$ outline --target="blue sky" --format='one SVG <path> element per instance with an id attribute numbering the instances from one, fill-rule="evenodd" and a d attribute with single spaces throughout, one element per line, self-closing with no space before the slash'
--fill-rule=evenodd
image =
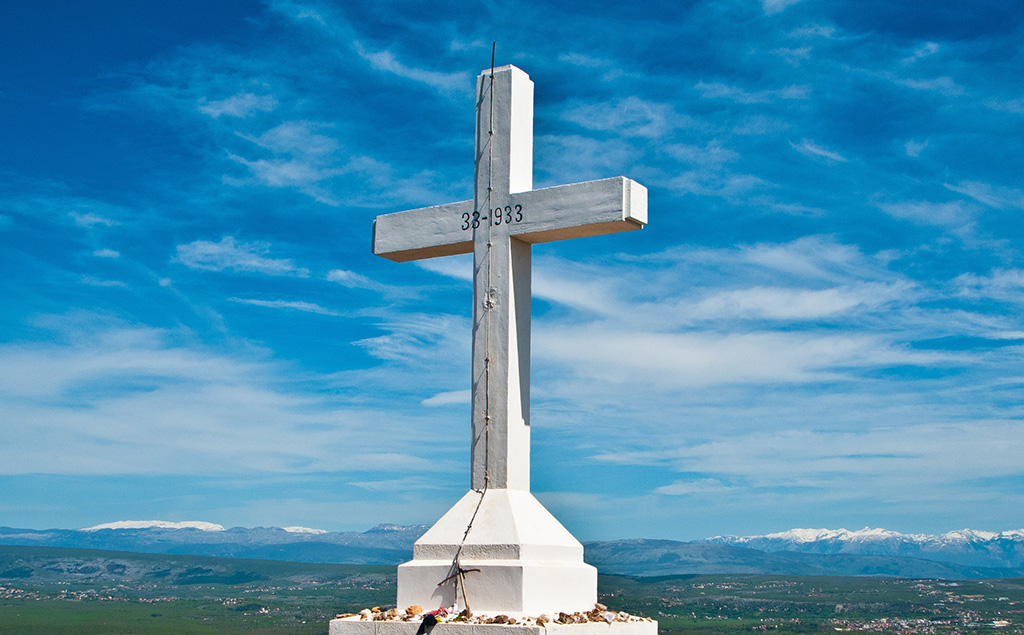
<path id="1" fill-rule="evenodd" d="M 576 2 L 193 2 L 7 3 L 0 10 L 0 426 L 0 525 L 77 528 L 122 519 L 203 520 L 229 526 L 301 525 L 332 530 L 365 529 L 380 522 L 431 523 L 468 488 L 470 261 L 460 257 L 397 265 L 369 253 L 370 229 L 378 214 L 472 197 L 473 83 L 497 40 L 497 63 L 522 67 L 536 83 L 535 187 L 625 174 L 650 188 L 649 224 L 643 231 L 535 246 L 532 398 L 533 484 L 537 497 L 581 539 L 761 534 L 796 527 L 876 527 L 931 534 L 964 527 L 997 531 L 1024 527 L 1024 221 L 1024 52 L 1024 11 L 1017 0 L 898 2 L 887 0 L 746 0 L 644 3 Z"/>

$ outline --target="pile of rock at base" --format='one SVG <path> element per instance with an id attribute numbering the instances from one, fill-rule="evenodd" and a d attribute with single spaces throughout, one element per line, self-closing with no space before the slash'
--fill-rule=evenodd
<path id="1" fill-rule="evenodd" d="M 379 621 L 453 623 L 511 625 L 529 625 L 544 626 L 549 623 L 562 624 L 581 624 L 591 622 L 611 623 L 616 622 L 652 622 L 650 618 L 631 615 L 625 612 L 609 611 L 605 605 L 597 603 L 591 611 L 569 613 L 561 612 L 556 616 L 545 614 L 534 617 L 522 617 L 475 615 L 467 609 L 457 613 L 443 608 L 428 612 L 418 605 L 410 606 L 403 612 L 396 608 L 383 609 L 379 607 L 364 609 L 358 613 L 344 613 L 336 615 L 337 619 L 359 617 L 361 621 Z"/>

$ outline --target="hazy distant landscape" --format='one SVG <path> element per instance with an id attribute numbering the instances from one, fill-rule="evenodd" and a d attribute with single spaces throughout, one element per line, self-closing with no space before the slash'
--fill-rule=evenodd
<path id="1" fill-rule="evenodd" d="M 126 635 L 237 633 L 324 635 L 333 615 L 376 605 L 389 606 L 395 602 L 395 567 L 387 566 L 302 563 L 169 554 L 147 554 L 51 547 L 0 546 L 0 630 L 6 635 L 50 635 L 57 632 Z M 661 633 L 735 634 L 768 631 L 783 634 L 832 633 L 842 630 L 908 634 L 921 633 L 1024 632 L 1024 579 L 996 579 L 961 581 L 879 577 L 721 574 L 643 577 L 599 575 L 599 600 L 614 609 L 658 619 Z"/>
<path id="2" fill-rule="evenodd" d="M 325 634 L 329 620 L 337 614 L 396 602 L 396 564 L 411 558 L 412 544 L 426 526 L 380 525 L 364 532 L 331 532 L 299 527 L 226 528 L 208 523 L 122 522 L 83 529 L 0 529 L 0 632 L 32 635 L 59 632 L 128 634 L 205 633 Z M 938 536 L 906 535 L 880 529 L 862 530 L 795 530 L 764 536 L 716 537 L 694 542 L 639 539 L 585 542 L 585 559 L 599 568 L 599 598 L 611 608 L 658 619 L 662 633 L 736 634 L 763 631 L 792 634 L 855 631 L 902 633 L 1024 632 L 1024 532 L 957 531 Z"/>
<path id="3" fill-rule="evenodd" d="M 645 539 L 586 542 L 585 559 L 604 573 L 637 576 L 653 576 L 730 573 L 803 575 L 876 576 L 948 579 L 1006 578 L 1024 576 L 1024 531 L 987 532 L 963 530 L 937 536 L 904 534 L 878 529 L 855 531 L 839 530 L 794 530 L 766 536 L 740 537 L 716 537 L 697 542 Z M 0 544 L 96 549 L 145 553 L 181 554 L 318 563 L 394 565 L 411 559 L 413 543 L 428 527 L 424 526 L 379 525 L 364 532 L 330 532 L 298 527 L 225 528 L 207 523 L 152 523 L 152 527 L 128 523 L 113 523 L 99 528 L 34 530 L 0 527 Z"/>

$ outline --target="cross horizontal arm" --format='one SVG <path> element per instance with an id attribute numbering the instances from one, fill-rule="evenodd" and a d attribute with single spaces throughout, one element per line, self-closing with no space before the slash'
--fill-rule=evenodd
<path id="1" fill-rule="evenodd" d="M 641 229 L 647 223 L 647 188 L 624 176 L 604 179 L 523 192 L 511 196 L 513 204 L 522 206 L 523 221 L 509 226 L 509 233 L 528 243 L 541 243 L 587 236 L 594 236 Z"/>
<path id="2" fill-rule="evenodd" d="M 493 210 L 474 210 L 472 200 L 411 210 L 379 216 L 374 221 L 373 253 L 398 262 L 473 252 L 473 229 L 492 223 L 527 243 L 539 243 L 640 229 L 647 223 L 647 189 L 624 176 L 528 191 L 509 195 L 506 205 L 498 206 Z M 500 220 L 495 212 L 500 210 L 504 216 Z"/>
<path id="3" fill-rule="evenodd" d="M 378 216 L 373 224 L 373 253 L 397 262 L 401 262 L 473 252 L 472 233 L 461 230 L 463 214 L 470 214 L 473 210 L 473 200 L 421 208 Z"/>

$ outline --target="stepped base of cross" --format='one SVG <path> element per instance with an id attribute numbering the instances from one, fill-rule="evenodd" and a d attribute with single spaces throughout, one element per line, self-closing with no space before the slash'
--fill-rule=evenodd
<path id="1" fill-rule="evenodd" d="M 583 561 L 583 547 L 541 504 L 529 491 L 514 489 L 490 489 L 482 492 L 470 491 L 415 543 L 413 560 L 398 567 L 398 609 L 418 605 L 429 611 L 441 607 L 469 607 L 474 614 L 526 616 L 590 611 L 597 600 L 597 570 Z"/>
<path id="2" fill-rule="evenodd" d="M 329 635 L 657 635 L 659 625 L 654 621 L 618 622 L 609 623 L 593 622 L 578 624 L 566 624 L 548 623 L 544 626 L 519 624 L 511 625 L 456 623 L 440 623 L 431 628 L 423 628 L 422 622 L 361 621 L 356 617 L 335 619 L 330 622 Z"/>

